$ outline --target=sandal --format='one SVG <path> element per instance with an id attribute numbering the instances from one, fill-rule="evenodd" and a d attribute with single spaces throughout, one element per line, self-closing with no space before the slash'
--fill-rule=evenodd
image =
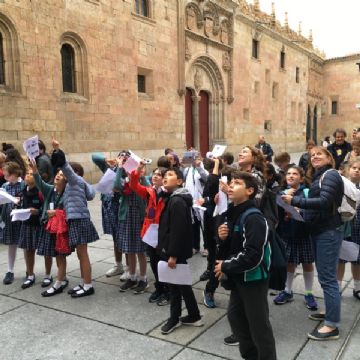
<path id="1" fill-rule="evenodd" d="M 44 297 L 50 297 L 63 292 L 63 288 L 60 286 L 59 288 L 55 288 L 53 285 L 52 287 L 45 291 L 40 294 Z M 55 290 L 53 292 L 49 292 L 47 291 L 51 289 Z"/>
<path id="2" fill-rule="evenodd" d="M 353 290 L 353 295 L 356 299 L 360 300 L 360 290 L 357 291 Z"/>
<path id="3" fill-rule="evenodd" d="M 44 278 L 41 284 L 41 287 L 45 288 L 46 287 L 50 286 L 50 285 L 53 281 L 52 275 L 50 278 Z"/>
<path id="4" fill-rule="evenodd" d="M 35 280 L 35 274 L 33 279 L 30 279 L 28 276 L 22 285 L 21 286 L 22 289 L 26 289 L 32 286 L 33 284 L 34 286 Z"/>

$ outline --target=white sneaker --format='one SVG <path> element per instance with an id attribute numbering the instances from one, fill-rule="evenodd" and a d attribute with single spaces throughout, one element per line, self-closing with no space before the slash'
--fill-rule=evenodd
<path id="1" fill-rule="evenodd" d="M 106 277 L 110 277 L 118 275 L 122 275 L 124 272 L 123 266 L 122 264 L 120 265 L 116 265 L 114 266 L 106 272 Z"/>
<path id="2" fill-rule="evenodd" d="M 125 271 L 120 277 L 120 281 L 124 282 L 128 280 L 129 278 L 130 280 L 130 276 L 128 271 Z"/>

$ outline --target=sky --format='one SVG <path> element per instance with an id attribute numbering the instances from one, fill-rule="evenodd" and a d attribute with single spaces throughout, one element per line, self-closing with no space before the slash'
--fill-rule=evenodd
<path id="1" fill-rule="evenodd" d="M 313 44 L 321 50 L 325 52 L 327 58 L 339 57 L 355 53 L 360 53 L 360 22 L 360 0 L 343 0 L 339 1 L 335 0 L 260 0 L 260 4 L 261 10 L 271 14 L 271 2 L 275 3 L 276 18 L 284 25 L 284 14 L 288 11 L 289 26 L 297 32 L 299 21 L 302 21 L 302 34 L 307 37 L 311 28 L 313 35 Z M 248 0 L 250 4 L 254 0 Z"/>

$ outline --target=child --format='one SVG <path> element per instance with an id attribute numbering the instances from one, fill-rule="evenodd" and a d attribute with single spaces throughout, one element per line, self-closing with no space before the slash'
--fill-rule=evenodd
<path id="1" fill-rule="evenodd" d="M 163 185 L 167 192 L 167 196 L 165 199 L 165 207 L 161 215 L 159 225 L 159 241 L 158 248 L 162 258 L 166 259 L 169 268 L 175 269 L 177 264 L 186 264 L 188 259 L 192 257 L 192 228 L 191 211 L 193 203 L 192 197 L 188 190 L 182 187 L 184 179 L 183 174 L 180 170 L 175 168 L 167 170 L 164 177 Z M 202 326 L 201 316 L 191 285 L 181 285 L 169 284 L 170 290 L 170 317 L 160 330 L 164 334 L 169 334 L 176 328 L 181 325 Z M 181 317 L 181 312 L 182 298 L 184 298 L 185 304 L 188 312 L 187 316 Z"/>
<path id="2" fill-rule="evenodd" d="M 125 292 L 133 288 L 134 294 L 142 294 L 148 287 L 146 275 L 147 262 L 145 253 L 146 249 L 146 244 L 142 241 L 140 233 L 145 213 L 145 202 L 130 189 L 128 175 L 122 167 L 130 154 L 126 152 L 117 159 L 118 165 L 114 187 L 115 190 L 119 191 L 120 197 L 120 203 L 118 217 L 118 226 L 117 237 L 118 246 L 125 253 L 127 257 L 129 276 L 125 283 L 120 287 L 119 292 Z M 139 282 L 137 281 L 136 272 L 136 257 L 138 258 L 140 270 Z M 142 176 L 141 182 L 145 185 L 145 182 Z"/>
<path id="3" fill-rule="evenodd" d="M 281 185 L 283 185 L 287 171 L 290 167 L 294 166 L 296 164 L 290 163 L 291 159 L 290 154 L 286 152 L 282 152 L 280 153 L 275 155 L 274 161 L 276 165 L 277 165 L 279 169 L 278 174 L 280 177 L 281 182 L 280 180 Z"/>
<path id="4" fill-rule="evenodd" d="M 57 275 L 57 279 L 54 285 L 48 289 L 42 292 L 42 296 L 47 297 L 53 296 L 62 292 L 68 286 L 68 281 L 66 278 L 66 257 L 64 254 L 60 254 L 55 250 L 56 236 L 55 234 L 51 234 L 46 230 L 46 226 L 50 218 L 56 216 L 56 211 L 64 209 L 64 200 L 63 196 L 67 181 L 62 171 L 58 170 L 54 178 L 54 184 L 51 185 L 43 181 L 37 169 L 36 162 L 34 161 L 30 163 L 36 186 L 40 191 L 43 197 L 44 201 L 40 218 L 40 222 L 41 226 L 40 230 L 37 254 L 45 257 L 55 257 L 58 270 Z M 52 278 L 50 274 L 50 269 L 46 269 L 46 274 L 42 286 L 43 287 L 49 286 L 52 282 Z"/>
<path id="5" fill-rule="evenodd" d="M 36 186 L 32 170 L 29 168 L 26 173 L 25 180 L 26 187 L 22 193 L 22 208 L 26 209 L 30 208 L 31 214 L 30 218 L 21 224 L 19 244 L 18 247 L 24 249 L 24 256 L 26 264 L 26 271 L 27 275 L 26 279 L 22 285 L 22 290 L 31 287 L 35 282 L 34 266 L 35 258 L 35 252 L 38 246 L 39 235 L 40 231 L 40 215 L 43 202 L 43 196 Z M 52 257 L 49 256 L 45 256 L 45 264 L 46 280 L 51 278 Z M 49 285 L 51 283 L 46 281 L 45 284 Z"/>
<path id="6" fill-rule="evenodd" d="M 12 284 L 14 280 L 14 267 L 19 239 L 20 233 L 21 222 L 19 221 L 12 222 L 10 214 L 12 210 L 17 206 L 12 203 L 8 203 L 0 206 L 1 211 L 0 216 L 0 244 L 8 245 L 8 269 L 3 280 L 3 284 L 6 285 Z M 3 167 L 4 178 L 7 182 L 1 188 L 14 197 L 20 197 L 21 193 L 25 186 L 24 182 L 21 178 L 22 173 L 22 169 L 16 162 L 7 162 Z"/>
<path id="7" fill-rule="evenodd" d="M 251 174 L 236 171 L 233 175 L 228 192 L 231 203 L 224 216 L 226 222 L 218 228 L 218 233 L 226 260 L 218 260 L 214 270 L 217 277 L 224 281 L 227 276 L 227 288 L 231 289 L 230 300 L 228 308 L 228 319 L 234 336 L 238 339 L 241 356 L 246 359 L 275 360 L 276 356 L 275 342 L 269 318 L 269 313 L 267 297 L 268 287 L 268 272 L 270 261 L 270 247 L 268 243 L 268 234 L 269 228 L 266 220 L 259 210 L 255 209 L 256 205 L 254 199 L 258 188 L 257 181 Z M 246 211 L 248 216 L 242 221 L 242 216 Z M 247 212 L 249 209 L 252 213 Z M 243 226 L 239 223 L 243 222 Z"/>
<path id="8" fill-rule="evenodd" d="M 350 222 L 344 224 L 345 230 L 351 227 L 350 232 L 346 232 L 344 236 L 345 240 L 353 242 L 360 245 L 360 206 L 358 206 L 357 211 L 356 217 Z M 354 284 L 353 295 L 357 300 L 360 300 L 360 251 L 357 260 L 351 263 L 351 270 Z M 348 177 L 359 189 L 360 179 L 360 159 L 350 161 L 350 162 L 347 168 L 348 172 Z M 340 258 L 339 261 L 337 271 L 337 277 L 339 285 L 340 291 L 342 287 L 342 282 L 344 275 L 345 269 L 345 265 L 346 261 Z"/>
<path id="9" fill-rule="evenodd" d="M 87 201 L 92 200 L 95 196 L 95 192 L 92 186 L 83 179 L 84 171 L 81 165 L 77 163 L 73 163 L 69 164 L 66 160 L 64 154 L 60 148 L 59 142 L 53 139 L 52 143 L 54 150 L 52 157 L 52 163 L 56 164 L 60 167 L 68 182 L 64 191 L 64 205 L 69 231 L 69 242 L 70 248 L 75 249 L 80 263 L 81 281 L 79 285 L 68 291 L 72 298 L 78 298 L 91 295 L 96 293 L 92 284 L 91 271 L 91 266 L 88 253 L 87 244 L 99 239 L 98 234 L 90 218 L 90 213 L 87 206 Z"/>
<path id="10" fill-rule="evenodd" d="M 101 209 L 102 215 L 102 223 L 104 234 L 112 235 L 113 240 L 114 244 L 114 249 L 115 263 L 113 267 L 106 272 L 106 276 L 110 277 L 124 274 L 124 269 L 122 263 L 122 252 L 117 243 L 118 218 L 119 204 L 120 196 L 118 192 L 114 192 L 111 194 L 101 194 L 101 201 L 102 205 Z M 116 171 L 116 161 L 112 160 L 112 166 L 108 165 L 110 161 L 105 159 L 104 155 L 98 153 L 92 154 L 92 160 L 104 174 L 109 168 Z M 118 155 L 120 156 L 124 153 L 122 152 Z"/>
<path id="11" fill-rule="evenodd" d="M 317 303 L 313 295 L 314 269 L 313 263 L 314 259 L 313 251 L 311 241 L 309 235 L 305 229 L 304 223 L 293 219 L 279 206 L 279 224 L 276 230 L 285 243 L 288 264 L 287 269 L 286 288 L 273 300 L 276 305 L 281 305 L 294 300 L 292 289 L 296 266 L 301 263 L 303 268 L 303 274 L 305 286 L 305 301 L 306 307 L 310 310 L 317 310 Z M 286 183 L 286 188 L 280 193 L 307 198 L 308 190 L 304 184 L 304 172 L 302 168 L 298 166 L 292 166 L 287 171 L 285 179 Z"/>
<path id="12" fill-rule="evenodd" d="M 131 172 L 129 187 L 139 196 L 147 202 L 145 217 L 141 232 L 142 239 L 149 228 L 151 224 L 158 224 L 162 212 L 164 208 L 164 200 L 162 196 L 162 185 L 163 179 L 166 169 L 164 168 L 155 168 L 152 177 L 152 186 L 143 186 L 140 182 L 140 177 L 144 170 L 144 164 L 141 164 L 138 169 Z M 150 259 L 150 263 L 155 279 L 155 291 L 150 295 L 149 300 L 150 303 L 156 303 L 160 306 L 168 304 L 169 299 L 169 293 L 167 284 L 165 284 L 159 281 L 157 268 L 158 263 L 161 259 L 158 255 L 155 248 L 148 245 L 146 247 Z"/>

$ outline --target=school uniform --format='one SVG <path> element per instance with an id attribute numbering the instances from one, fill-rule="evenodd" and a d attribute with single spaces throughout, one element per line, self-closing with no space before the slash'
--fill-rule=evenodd
<path id="1" fill-rule="evenodd" d="M 39 237 L 40 229 L 40 214 L 36 215 L 31 215 L 29 219 L 22 222 L 20 231 L 20 235 L 18 247 L 27 250 L 36 250 L 38 246 Z M 22 205 L 24 209 L 34 208 L 40 210 L 43 202 L 43 198 L 36 186 L 31 189 L 27 188 L 23 190 Z"/>
<path id="2" fill-rule="evenodd" d="M 288 219 L 283 208 L 279 207 L 279 223 L 277 228 L 277 232 L 284 242 L 285 246 L 287 259 L 288 263 L 301 264 L 310 264 L 315 261 L 312 244 L 307 227 L 304 222 L 293 220 L 295 219 Z M 305 198 L 308 190 L 303 184 L 296 191 L 294 195 L 300 198 Z M 286 190 L 280 193 L 286 193 Z"/>
<path id="3" fill-rule="evenodd" d="M 0 212 L 0 223 L 2 223 L 2 227 L 0 229 L 0 244 L 11 245 L 18 245 L 20 235 L 21 221 L 16 221 L 12 222 L 10 214 L 12 210 L 18 207 L 16 204 L 11 203 L 7 203 L 0 206 L 1 211 Z M 7 193 L 15 197 L 21 197 L 22 191 L 25 186 L 24 182 L 20 177 L 17 182 L 13 184 L 6 182 L 2 187 Z"/>

